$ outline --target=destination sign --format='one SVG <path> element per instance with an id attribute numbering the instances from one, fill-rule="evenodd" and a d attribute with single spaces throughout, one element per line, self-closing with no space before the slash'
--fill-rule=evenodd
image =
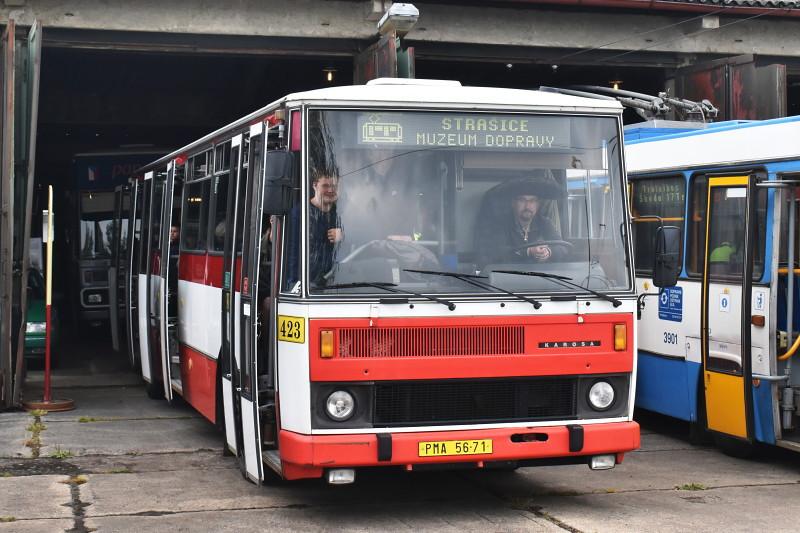
<path id="1" fill-rule="evenodd" d="M 571 148 L 570 137 L 571 117 L 555 117 L 508 115 L 433 113 L 372 113 L 360 113 L 357 121 L 359 145 L 380 145 L 410 147 L 453 148 L 478 148 L 504 150 L 562 151 Z"/>
<path id="2" fill-rule="evenodd" d="M 635 210 L 640 214 L 672 216 L 674 214 L 680 215 L 684 210 L 685 192 L 685 182 L 682 178 L 663 180 L 638 180 L 634 182 L 633 189 L 634 198 L 633 202 Z"/>

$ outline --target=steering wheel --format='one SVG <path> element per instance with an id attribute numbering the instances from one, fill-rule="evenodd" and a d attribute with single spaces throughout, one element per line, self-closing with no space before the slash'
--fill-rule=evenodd
<path id="1" fill-rule="evenodd" d="M 562 240 L 542 240 L 535 242 L 531 243 L 527 243 L 524 245 L 513 248 L 514 251 L 518 251 L 525 250 L 532 247 L 545 245 L 548 246 L 559 246 L 563 247 L 567 251 L 571 251 L 575 246 L 570 242 Z"/>

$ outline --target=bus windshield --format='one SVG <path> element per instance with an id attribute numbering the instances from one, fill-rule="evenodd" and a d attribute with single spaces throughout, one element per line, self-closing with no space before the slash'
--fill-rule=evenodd
<path id="1" fill-rule="evenodd" d="M 599 291 L 627 291 L 631 288 L 618 122 L 615 117 L 530 114 L 357 110 L 310 110 L 308 120 L 307 203 L 292 210 L 289 225 L 299 227 L 300 213 L 305 212 L 307 278 L 311 294 L 376 293 L 375 287 L 357 285 L 364 282 L 391 284 L 392 290 L 425 293 L 490 293 L 497 290 L 540 293 L 577 291 L 552 276 L 522 276 L 500 271 L 531 271 L 558 274 L 583 287 Z M 410 271 L 424 270 L 482 276 L 483 286 L 465 283 L 463 278 Z M 298 261 L 290 259 L 286 274 L 290 287 L 299 288 Z M 294 245 L 290 234 L 289 256 Z"/>

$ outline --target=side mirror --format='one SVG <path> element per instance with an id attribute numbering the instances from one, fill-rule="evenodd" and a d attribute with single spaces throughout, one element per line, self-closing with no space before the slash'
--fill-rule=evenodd
<path id="1" fill-rule="evenodd" d="M 655 236 L 655 253 L 653 275 L 653 284 L 657 287 L 671 287 L 676 285 L 680 270 L 680 261 L 681 229 L 675 226 L 662 226 L 657 229 Z"/>
<path id="2" fill-rule="evenodd" d="M 288 213 L 291 207 L 291 202 L 296 160 L 295 153 L 284 151 L 268 151 L 265 156 L 264 207 L 265 214 L 272 215 L 284 215 Z"/>

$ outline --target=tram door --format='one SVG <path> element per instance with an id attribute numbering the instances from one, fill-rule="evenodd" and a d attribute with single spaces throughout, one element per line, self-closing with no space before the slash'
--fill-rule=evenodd
<path id="1" fill-rule="evenodd" d="M 141 239 L 141 224 L 143 192 L 142 182 L 136 179 L 130 186 L 130 208 L 128 217 L 129 241 L 125 256 L 126 269 L 124 290 L 126 337 L 131 366 L 135 367 L 140 354 L 139 344 L 138 299 L 139 254 Z"/>
<path id="2" fill-rule="evenodd" d="M 225 238 L 223 258 L 222 301 L 222 347 L 221 372 L 226 444 L 231 451 L 241 458 L 242 442 L 241 406 L 238 394 L 235 390 L 241 382 L 240 359 L 238 348 L 240 337 L 238 328 L 239 320 L 238 314 L 233 311 L 240 307 L 241 292 L 239 275 L 241 270 L 242 239 L 244 199 L 246 195 L 247 171 L 248 166 L 247 151 L 249 136 L 240 134 L 233 138 L 231 144 L 231 171 L 227 201 Z"/>
<path id="3" fill-rule="evenodd" d="M 753 178 L 749 176 L 709 177 L 708 185 L 702 320 L 703 372 L 708 429 L 717 433 L 752 442 L 752 383 L 750 326 L 751 320 L 751 289 L 753 273 L 753 246 L 755 207 L 753 200 Z"/>
<path id="4" fill-rule="evenodd" d="M 129 194 L 130 190 L 128 186 L 117 186 L 114 192 L 114 203 L 113 236 L 111 240 L 112 254 L 108 275 L 109 285 L 109 323 L 111 332 L 112 348 L 117 353 L 120 349 L 119 327 L 120 323 L 120 308 L 123 302 L 124 293 L 119 290 L 124 286 L 125 268 L 124 258 L 128 244 L 128 222 L 127 213 L 129 209 Z"/>
<path id="5" fill-rule="evenodd" d="M 246 476 L 259 485 L 263 477 L 263 467 L 261 451 L 260 417 L 258 399 L 259 386 L 258 381 L 259 372 L 258 367 L 259 313 L 262 302 L 259 296 L 259 265 L 262 229 L 262 171 L 264 136 L 264 123 L 251 126 L 250 135 L 247 178 L 242 239 L 243 245 L 242 252 L 240 282 L 240 305 L 237 311 L 239 319 L 240 342 L 238 346 L 240 366 L 240 382 L 237 388 L 241 410 L 243 446 L 242 454 Z"/>
<path id="6" fill-rule="evenodd" d="M 165 398 L 171 401 L 173 388 L 182 391 L 177 334 L 178 259 L 179 249 L 178 242 L 173 242 L 172 228 L 180 225 L 180 212 L 184 165 L 178 165 L 172 160 L 168 165 L 163 188 L 161 218 L 159 226 L 158 249 L 160 253 L 159 274 L 157 278 L 159 285 L 154 292 L 157 308 L 154 314 L 158 324 L 158 334 L 159 342 L 156 356 L 161 362 Z M 174 201 L 177 195 L 178 201 Z"/>

